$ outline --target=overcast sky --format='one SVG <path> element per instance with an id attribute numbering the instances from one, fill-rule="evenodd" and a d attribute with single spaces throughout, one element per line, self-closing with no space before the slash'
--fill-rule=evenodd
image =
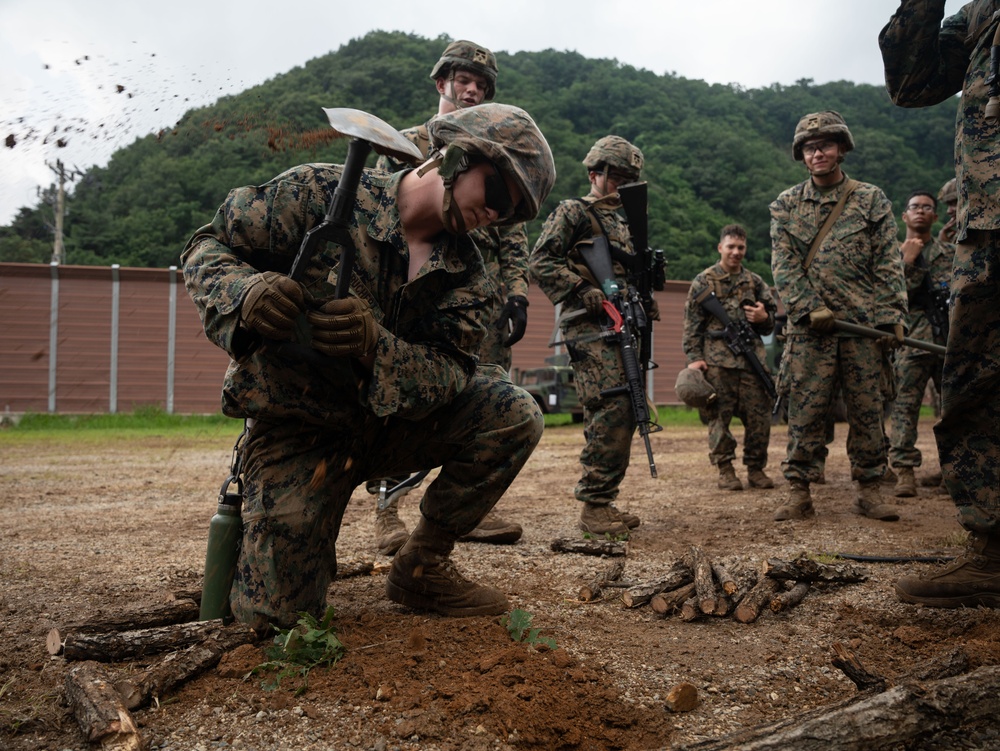
<path id="1" fill-rule="evenodd" d="M 55 182 L 49 166 L 59 159 L 82 170 L 105 163 L 116 149 L 177 122 L 188 108 L 206 105 L 274 77 L 376 29 L 469 39 L 497 51 L 573 50 L 589 58 L 613 58 L 636 67 L 716 83 L 734 83 L 753 88 L 810 78 L 820 83 L 837 80 L 876 84 L 883 83 L 877 35 L 899 3 L 895 0 L 517 0 L 457 3 L 419 3 L 408 0 L 282 4 L 273 0 L 176 0 L 156 4 L 126 0 L 0 0 L 0 135 L 7 145 L 0 149 L 0 225 L 8 224 L 19 208 L 36 204 L 36 187 Z M 959 10 L 964 0 L 947 0 L 947 15 Z M 58 148 L 54 128 L 68 145 Z"/>

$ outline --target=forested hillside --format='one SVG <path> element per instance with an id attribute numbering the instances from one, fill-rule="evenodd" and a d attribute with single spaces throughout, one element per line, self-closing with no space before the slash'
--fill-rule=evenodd
<path id="1" fill-rule="evenodd" d="M 556 188 L 528 231 L 534 240 L 546 215 L 560 199 L 585 193 L 588 179 L 580 162 L 595 139 L 613 132 L 639 145 L 646 157 L 645 179 L 650 183 L 650 243 L 666 251 L 669 278 L 688 279 L 716 258 L 717 230 L 729 222 L 743 223 L 750 231 L 748 266 L 770 278 L 767 205 L 781 190 L 805 178 L 804 167 L 792 159 L 790 143 L 799 116 L 819 109 L 836 109 L 844 115 L 859 147 L 844 162 L 849 175 L 882 186 L 898 209 L 912 189 L 937 190 L 951 175 L 955 101 L 916 111 L 894 107 L 881 87 L 843 82 L 744 89 L 649 72 L 606 59 L 587 59 L 573 52 L 550 50 L 497 55 L 500 72 L 496 100 L 516 104 L 532 114 L 550 142 L 559 172 Z M 321 107 L 351 107 L 366 110 L 401 128 L 422 122 L 436 112 L 437 96 L 428 74 L 449 39 L 376 31 L 247 91 L 186 114 L 182 121 L 116 152 L 106 168 L 94 168 L 76 182 L 67 202 L 66 263 L 161 267 L 177 263 L 179 252 L 193 230 L 209 221 L 231 187 L 264 182 L 293 164 L 309 161 L 341 161 L 345 144 L 332 140 Z M 0 261 L 49 262 L 52 243 L 52 208 L 44 203 L 20 211 L 11 226 L 0 228 Z"/>

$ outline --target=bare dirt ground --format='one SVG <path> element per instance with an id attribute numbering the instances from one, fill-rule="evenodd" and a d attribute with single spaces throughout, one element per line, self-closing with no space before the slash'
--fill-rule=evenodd
<path id="1" fill-rule="evenodd" d="M 348 510 L 337 548 L 340 560 L 378 559 L 374 575 L 334 581 L 328 595 L 347 654 L 333 667 L 313 670 L 304 689 L 294 680 L 268 692 L 249 671 L 265 659 L 260 647 L 247 645 L 228 654 L 218 667 L 134 714 L 148 748 L 207 751 L 211 749 L 627 749 L 678 748 L 834 703 L 857 693 L 854 685 L 831 662 L 831 645 L 842 642 L 872 671 L 892 680 L 959 646 L 975 666 L 1000 664 L 1000 618 L 994 610 L 941 611 L 897 603 L 891 585 L 904 572 L 929 568 L 927 564 L 866 564 L 871 576 L 865 583 L 813 589 L 799 606 L 745 625 L 725 617 L 688 622 L 658 616 L 649 608 L 625 609 L 614 591 L 597 602 L 581 603 L 576 592 L 609 561 L 549 550 L 554 538 L 577 537 L 578 504 L 572 497 L 583 434 L 577 426 L 546 429 L 542 443 L 497 510 L 524 525 L 526 535 L 515 546 L 459 545 L 454 559 L 467 576 L 497 585 L 557 643 L 556 651 L 536 650 L 512 640 L 497 618 L 446 619 L 407 611 L 383 597 L 386 560 L 373 554 L 371 498 L 359 491 Z M 64 698 L 67 662 L 46 652 L 45 635 L 54 625 L 162 602 L 172 593 L 199 585 L 208 523 L 230 456 L 236 428 L 193 441 L 169 436 L 97 443 L 0 439 L 0 747 L 7 749 L 88 749 Z M 813 486 L 818 515 L 808 522 L 775 524 L 770 516 L 786 489 L 779 470 L 786 431 L 774 428 L 770 472 L 779 484 L 774 490 L 718 491 L 702 428 L 670 428 L 652 436 L 660 477 L 651 480 L 638 438 L 619 505 L 643 518 L 628 547 L 624 578 L 635 583 L 657 579 L 694 544 L 734 565 L 755 567 L 768 558 L 825 553 L 902 556 L 960 552 L 962 540 L 949 498 L 926 488 L 905 502 L 899 523 L 873 522 L 850 513 L 853 494 L 844 448 L 846 425 L 839 425 L 824 486 Z M 996 727 L 969 727 L 909 745 L 910 749 L 1000 748 Z M 693 711 L 672 714 L 664 706 L 670 688 L 685 680 L 697 687 L 700 703 Z M 926 473 L 937 469 L 929 420 L 920 427 Z M 402 516 L 413 526 L 419 492 L 404 499 Z M 121 675 L 143 667 L 136 663 L 111 666 Z"/>

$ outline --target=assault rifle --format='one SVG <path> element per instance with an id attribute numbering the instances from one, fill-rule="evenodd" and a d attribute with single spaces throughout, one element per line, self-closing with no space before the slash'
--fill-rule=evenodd
<path id="1" fill-rule="evenodd" d="M 607 298 L 603 303 L 604 311 L 611 323 L 604 336 L 617 342 L 621 355 L 627 383 L 601 391 L 601 397 L 608 397 L 625 393 L 629 396 L 636 423 L 645 445 L 651 476 L 656 479 L 657 472 L 648 434 L 663 430 L 652 418 L 644 389 L 644 373 L 637 348 L 639 331 L 649 327 L 638 291 L 632 288 L 623 293 L 615 279 L 609 246 L 605 237 L 601 235 L 593 238 L 590 243 L 579 246 L 581 256 Z"/>
<path id="2" fill-rule="evenodd" d="M 699 303 L 705 311 L 720 321 L 724 327 L 717 337 L 724 340 L 731 351 L 738 356 L 744 357 L 750 365 L 755 374 L 760 380 L 771 399 L 777 400 L 777 394 L 775 386 L 770 374 L 754 353 L 755 343 L 761 340 L 746 320 L 733 321 L 729 316 L 724 307 L 713 291 L 709 290 L 707 295 L 700 296 Z"/>
<path id="3" fill-rule="evenodd" d="M 949 333 L 949 320 L 948 316 L 950 295 L 949 285 L 945 282 L 934 284 L 930 278 L 930 269 L 926 273 L 923 293 L 920 298 L 920 303 L 925 311 L 932 330 L 933 338 L 938 341 L 947 341 Z"/>
<path id="4" fill-rule="evenodd" d="M 665 258 L 662 250 L 650 248 L 648 238 L 648 187 L 646 182 L 640 181 L 618 187 L 618 192 L 627 221 L 635 255 L 635 260 L 629 270 L 629 282 L 637 291 L 645 312 L 649 311 L 653 300 L 652 291 L 663 291 L 665 284 Z M 652 360 L 652 339 L 651 320 L 639 331 L 639 361 L 643 372 L 656 367 Z"/>

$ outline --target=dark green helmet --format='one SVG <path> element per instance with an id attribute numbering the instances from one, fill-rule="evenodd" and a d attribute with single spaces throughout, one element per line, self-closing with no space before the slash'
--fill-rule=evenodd
<path id="1" fill-rule="evenodd" d="M 598 140 L 590 150 L 583 161 L 584 166 L 589 170 L 599 169 L 605 165 L 628 176 L 630 180 L 635 181 L 639 179 L 644 160 L 642 152 L 624 138 L 614 135 L 609 135 Z"/>
<path id="2" fill-rule="evenodd" d="M 843 144 L 845 153 L 855 148 L 854 140 L 843 117 L 837 111 L 823 111 L 809 114 L 802 117 L 796 127 L 793 139 L 793 153 L 795 160 L 803 161 L 802 145 L 807 141 L 816 138 L 825 137 Z"/>
<path id="3" fill-rule="evenodd" d="M 491 51 L 468 40 L 457 40 L 448 45 L 439 60 L 431 71 L 430 78 L 434 80 L 447 77 L 455 70 L 467 70 L 484 77 L 488 81 L 484 100 L 492 100 L 495 94 L 498 69 L 495 55 Z"/>

